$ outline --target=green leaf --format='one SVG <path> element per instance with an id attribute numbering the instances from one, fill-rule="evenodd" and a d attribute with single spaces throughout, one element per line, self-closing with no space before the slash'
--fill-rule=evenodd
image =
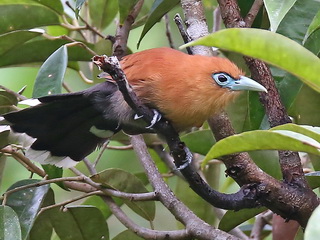
<path id="1" fill-rule="evenodd" d="M 4 91 L 0 91 L 0 113 L 1 115 L 11 111 L 15 110 L 14 106 L 16 106 L 18 102 L 17 98 L 11 93 Z"/>
<path id="2" fill-rule="evenodd" d="M 316 127 L 305 125 L 300 125 L 289 123 L 291 124 L 286 124 L 274 127 L 270 130 L 286 130 L 302 134 L 309 137 L 314 139 L 319 142 L 320 142 L 320 127 Z"/>
<path id="3" fill-rule="evenodd" d="M 92 176 L 91 179 L 96 182 L 101 183 L 106 186 L 123 192 L 132 193 L 144 193 L 148 192 L 148 191 L 143 184 L 140 179 L 139 179 L 134 175 L 130 173 L 120 169 L 107 169 L 97 174 Z M 155 203 L 152 201 L 141 202 L 137 201 L 137 202 L 127 200 L 123 200 L 126 205 L 142 217 L 150 221 L 154 220 L 155 214 Z"/>
<path id="4" fill-rule="evenodd" d="M 270 24 L 271 26 L 271 31 L 275 32 L 277 29 L 280 23 L 284 17 L 288 12 L 294 4 L 297 1 L 295 0 L 287 0 L 283 1 L 273 0 L 264 0 L 264 4 L 269 17 Z"/>
<path id="5" fill-rule="evenodd" d="M 320 90 L 320 79 L 318 75 L 318 71 L 320 68 L 320 59 L 312 53 L 297 43 L 279 34 L 264 30 L 258 29 L 227 29 L 219 31 L 182 46 L 183 47 L 198 45 L 213 46 L 227 50 L 237 52 L 251 57 L 260 59 L 268 63 L 272 64 L 293 74 L 300 78 L 305 83 L 312 88 L 319 92 Z"/>
<path id="6" fill-rule="evenodd" d="M 9 140 L 8 139 L 10 132 L 10 130 L 6 130 L 1 132 L 0 133 L 0 149 L 1 149 L 9 144 Z M 5 160 L 2 158 L 3 156 L 1 153 L 0 157 L 1 155 L 1 160 Z"/>
<path id="7" fill-rule="evenodd" d="M 54 212 L 58 212 L 57 207 L 55 210 L 51 211 L 52 210 L 47 210 L 42 212 L 38 215 L 30 232 L 29 236 L 30 240 L 40 240 L 38 239 L 45 240 L 51 240 L 51 236 L 53 231 L 53 227 L 51 223 L 51 218 L 50 214 Z M 54 191 L 50 188 L 42 204 L 42 207 L 46 207 L 55 204 L 54 195 Z"/>
<path id="8" fill-rule="evenodd" d="M 277 32 L 278 33 L 287 37 L 301 44 L 302 44 L 304 38 L 306 34 L 308 28 L 317 12 L 318 12 L 320 8 L 320 3 L 316 0 L 300 0 L 295 2 L 293 6 L 286 15 L 283 20 L 278 27 Z"/>
<path id="9" fill-rule="evenodd" d="M 204 155 L 208 154 L 207 153 L 214 144 L 215 143 L 215 139 L 214 138 L 211 130 L 201 130 L 193 132 L 192 132 L 182 136 L 181 140 L 186 143 L 186 144 L 191 151 L 197 153 Z"/>
<path id="10" fill-rule="evenodd" d="M 92 196 L 88 198 L 81 204 L 84 205 L 88 205 L 93 206 L 99 209 L 103 215 L 105 219 L 108 219 L 112 214 L 112 213 L 110 209 L 103 200 L 102 200 L 100 196 Z M 119 203 L 118 199 L 114 199 L 116 200 L 118 205 L 121 205 L 122 201 Z"/>
<path id="11" fill-rule="evenodd" d="M 257 150 L 288 150 L 306 152 L 315 154 L 320 155 L 319 147 L 320 149 L 320 143 L 313 139 L 302 134 L 290 131 L 284 130 L 270 130 L 266 131 L 262 130 L 255 130 L 257 131 L 246 132 L 228 137 L 217 142 L 211 149 L 203 161 L 203 166 L 211 159 L 217 158 L 221 156 L 235 153 L 242 152 Z"/>
<path id="12" fill-rule="evenodd" d="M 318 109 L 319 104 L 320 100 L 320 94 L 312 89 L 305 85 L 304 84 L 301 90 L 297 96 L 292 107 L 289 113 L 291 114 L 289 115 L 293 117 L 295 123 L 300 124 L 304 124 L 318 126 L 320 125 L 320 114 L 315 114 L 315 109 Z"/>
<path id="13" fill-rule="evenodd" d="M 316 188 L 320 187 L 320 172 L 318 171 L 316 172 L 309 173 L 305 175 L 309 185 L 312 189 L 316 189 Z"/>
<path id="14" fill-rule="evenodd" d="M 160 21 L 163 16 L 173 8 L 181 1 L 177 0 L 155 0 L 151 9 L 147 20 L 142 31 L 141 35 L 137 44 L 138 49 L 139 48 L 141 41 L 148 31 L 159 21 Z"/>
<path id="15" fill-rule="evenodd" d="M 53 41 L 40 37 L 30 41 L 29 41 L 21 45 L 17 45 L 12 49 L 1 56 L 0 61 L 0 67 L 32 63 L 43 63 L 55 50 L 59 48 L 63 45 L 69 43 L 69 41 L 63 40 L 57 40 Z M 68 49 L 68 57 L 69 61 L 90 61 L 92 55 L 80 46 L 74 46 L 69 48 Z M 88 43 L 84 42 L 88 47 L 93 48 L 93 45 Z M 19 57 L 23 55 L 25 57 Z"/>
<path id="16" fill-rule="evenodd" d="M 138 1 L 139 0 L 118 0 L 119 7 L 120 19 L 120 24 L 123 24 L 126 19 L 131 11 Z"/>
<path id="17" fill-rule="evenodd" d="M 17 215 L 13 209 L 8 206 L 2 206 L 1 204 L 0 209 L 0 239 L 3 240 L 21 240 L 21 230 L 18 216 Z"/>
<path id="18" fill-rule="evenodd" d="M 62 15 L 64 13 L 64 9 L 61 1 L 44 0 L 32 0 L 32 1 L 47 7 L 53 10 L 59 14 L 60 15 Z"/>
<path id="19" fill-rule="evenodd" d="M 127 239 L 134 240 L 142 240 L 144 239 L 140 237 L 136 235 L 136 234 L 129 230 L 126 230 L 120 233 L 112 239 L 115 240 L 129 240 Z"/>
<path id="20" fill-rule="evenodd" d="M 105 29 L 114 19 L 118 12 L 118 1 L 116 0 L 97 0 L 93 1 L 88 1 L 89 7 L 89 11 L 93 26 L 101 30 Z M 106 42 L 104 38 L 104 42 L 106 45 Z"/>
<path id="21" fill-rule="evenodd" d="M 28 30 L 33 28 L 51 25 L 60 25 L 59 17 L 56 12 L 52 10 L 45 6 L 36 3 L 36 1 L 23 1 L 19 0 L 14 2 L 6 0 L 0 0 L 0 14 L 1 18 L 0 30 L 0 34 L 13 31 L 20 30 Z"/>
<path id="22" fill-rule="evenodd" d="M 260 207 L 262 208 L 244 209 L 237 211 L 228 210 L 221 220 L 218 227 L 221 230 L 228 232 L 237 226 L 246 221 L 252 218 L 258 214 L 263 212 L 267 210 L 265 207 Z"/>
<path id="23" fill-rule="evenodd" d="M 20 222 L 22 235 L 22 239 L 26 239 L 32 227 L 38 213 L 41 207 L 41 205 L 49 189 L 49 185 L 44 185 L 42 186 L 29 188 L 12 193 L 7 197 L 6 205 L 10 206 L 17 214 Z M 29 179 L 27 180 L 22 180 L 12 185 L 8 190 L 14 189 L 14 188 L 34 183 L 39 182 L 39 180 Z"/>
<path id="24" fill-rule="evenodd" d="M 320 220 L 320 206 L 318 206 L 313 212 L 310 218 L 306 227 L 304 238 L 306 240 L 316 240 L 319 238 L 320 232 L 319 224 Z"/>
<path id="25" fill-rule="evenodd" d="M 49 179 L 61 178 L 63 175 L 63 168 L 60 168 L 53 165 L 48 164 L 46 165 L 42 165 L 42 167 L 46 173 Z M 68 191 L 69 189 L 65 186 L 63 182 L 57 182 L 56 184 L 63 189 Z"/>
<path id="26" fill-rule="evenodd" d="M 62 84 L 64 75 L 67 67 L 68 60 L 67 49 L 65 45 L 63 45 L 50 56 L 44 63 L 41 67 L 36 78 L 34 88 L 33 94 L 33 98 L 37 98 L 43 96 L 61 93 Z"/>
<path id="27" fill-rule="evenodd" d="M 68 211 L 70 212 L 78 226 L 83 236 L 82 236 L 84 240 L 100 239 L 104 239 L 108 240 L 109 238 L 109 233 L 108 226 L 101 212 L 101 211 L 94 207 L 90 206 L 75 206 L 71 207 L 68 207 Z"/>
<path id="28" fill-rule="evenodd" d="M 65 239 L 70 240 L 72 239 L 81 240 L 104 239 L 109 240 L 109 233 L 108 226 L 101 212 L 97 208 L 90 206 L 75 206 L 66 208 L 62 212 L 58 207 L 50 209 L 43 213 L 47 214 L 45 217 L 50 220 L 52 226 L 59 237 L 59 239 Z"/>
<path id="29" fill-rule="evenodd" d="M 318 11 L 318 13 L 316 15 L 313 19 L 311 23 L 308 28 L 308 30 L 305 36 L 304 40 L 305 40 L 310 37 L 311 34 L 320 29 L 320 11 Z"/>
<path id="30" fill-rule="evenodd" d="M 0 56 L 11 50 L 13 48 L 18 45 L 20 45 L 29 40 L 38 36 L 42 34 L 42 33 L 34 31 L 22 30 L 18 31 L 14 31 L 9 33 L 7 33 L 0 35 Z"/>
<path id="31" fill-rule="evenodd" d="M 313 52 L 313 53 L 319 57 L 320 57 L 320 40 L 319 42 L 320 36 L 320 29 L 319 29 L 315 31 L 307 38 L 307 39 L 304 44 L 306 48 Z"/>

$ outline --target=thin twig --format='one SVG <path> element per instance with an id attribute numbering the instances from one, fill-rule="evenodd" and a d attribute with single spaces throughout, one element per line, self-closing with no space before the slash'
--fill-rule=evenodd
<path id="1" fill-rule="evenodd" d="M 90 162 L 88 158 L 84 158 L 83 161 L 84 162 L 86 166 L 89 171 L 90 174 L 93 175 L 97 173 L 97 170 L 95 169 L 95 165 Z"/>
<path id="2" fill-rule="evenodd" d="M 246 26 L 249 27 L 251 27 L 256 17 L 264 3 L 263 0 L 255 0 L 252 6 L 244 20 L 246 22 Z"/>
<path id="3" fill-rule="evenodd" d="M 108 146 L 110 145 L 106 146 L 107 149 L 116 150 L 129 150 L 133 149 L 132 144 L 128 144 L 130 145 L 122 146 Z"/>
<path id="4" fill-rule="evenodd" d="M 102 38 L 105 39 L 105 36 L 103 34 L 98 31 L 93 27 L 84 19 L 79 15 L 79 19 L 86 25 L 86 29 L 91 31 Z M 74 13 L 75 11 L 75 10 L 71 5 L 68 0 L 67 2 L 66 0 L 66 4 Z"/>
<path id="5" fill-rule="evenodd" d="M 20 94 L 13 91 L 9 89 L 2 85 L 0 85 L 0 89 L 2 89 L 9 93 L 13 95 L 18 99 L 21 100 L 25 100 L 29 98 L 24 97 L 26 96 L 20 95 Z"/>
<path id="6" fill-rule="evenodd" d="M 166 240 L 164 239 L 186 240 L 191 239 L 190 233 L 185 229 L 181 230 L 167 231 L 161 231 L 149 229 L 139 226 L 129 218 L 115 202 L 109 197 L 102 197 L 102 198 L 109 207 L 112 212 L 121 223 L 129 229 L 134 232 L 139 236 L 145 239 L 153 239 Z"/>
<path id="7" fill-rule="evenodd" d="M 98 155 L 93 164 L 94 169 L 95 168 L 100 160 L 103 154 L 107 148 L 109 143 L 111 142 L 108 140 L 105 142 L 104 142 Z"/>
<path id="8" fill-rule="evenodd" d="M 107 189 L 100 184 L 97 183 L 92 180 L 88 177 L 86 176 L 77 169 L 75 168 L 71 168 L 69 169 L 77 175 L 83 177 L 85 182 L 97 189 L 100 190 L 108 196 L 118 197 L 120 198 L 127 199 L 131 201 L 144 201 L 157 200 L 157 196 L 155 192 L 137 193 L 129 193 L 123 192 L 116 190 L 111 189 Z"/>
<path id="9" fill-rule="evenodd" d="M 251 231 L 250 235 L 250 239 L 255 240 L 260 240 L 261 238 L 262 232 L 265 225 L 269 223 L 272 218 L 273 214 L 273 212 L 269 210 L 269 211 L 262 213 L 257 216 L 254 224 Z"/>
<path id="10" fill-rule="evenodd" d="M 170 29 L 170 23 L 169 19 L 168 14 L 165 14 L 164 17 L 165 20 L 166 34 L 169 44 L 170 47 L 174 49 L 175 48 L 173 42 Z"/>
<path id="11" fill-rule="evenodd" d="M 43 33 L 43 37 L 44 37 L 50 40 L 67 40 L 71 42 L 65 45 L 69 47 L 75 46 L 79 46 L 83 48 L 89 52 L 90 54 L 95 55 L 96 55 L 95 51 L 94 51 L 85 44 L 81 42 L 77 41 L 70 37 L 66 35 L 58 36 L 52 36 L 45 33 Z"/>
<path id="12" fill-rule="evenodd" d="M 50 209 L 57 207 L 65 206 L 66 205 L 82 199 L 95 195 L 103 195 L 103 192 L 99 190 L 93 192 L 82 194 L 84 195 L 78 196 L 76 197 L 66 201 L 59 203 L 48 206 L 41 208 L 41 209 L 38 214 L 39 215 L 43 212 Z"/>
<path id="13" fill-rule="evenodd" d="M 187 32 L 186 31 L 183 24 L 183 21 L 180 15 L 178 14 L 176 14 L 174 18 L 174 20 L 179 30 L 180 34 L 181 35 L 184 42 L 185 43 L 187 43 L 191 41 L 191 39 Z M 193 54 L 191 49 L 192 48 L 188 47 L 186 49 L 189 55 Z"/>
<path id="14" fill-rule="evenodd" d="M 95 82 L 92 80 L 87 78 L 82 71 L 79 70 L 78 73 L 83 81 L 88 84 L 92 84 Z"/>
<path id="15" fill-rule="evenodd" d="M 81 176 L 78 176 L 74 177 L 65 177 L 52 179 L 46 180 L 42 180 L 42 181 L 31 184 L 28 184 L 23 186 L 17 187 L 8 191 L 4 193 L 4 199 L 2 205 L 4 205 L 6 204 L 6 200 L 9 195 L 15 192 L 34 187 L 37 187 L 53 183 L 68 181 L 82 181 L 85 179 Z"/>
<path id="16" fill-rule="evenodd" d="M 127 54 L 127 44 L 129 33 L 131 29 L 131 27 L 139 13 L 141 9 L 144 2 L 144 0 L 139 0 L 133 8 L 126 19 L 123 24 L 119 24 L 117 28 L 115 37 L 115 41 L 113 45 L 113 55 L 120 59 Z"/>

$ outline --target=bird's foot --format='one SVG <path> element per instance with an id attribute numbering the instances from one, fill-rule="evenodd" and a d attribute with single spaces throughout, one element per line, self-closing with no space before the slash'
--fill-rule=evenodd
<path id="1" fill-rule="evenodd" d="M 154 113 L 154 115 L 149 126 L 145 127 L 148 129 L 150 129 L 158 122 L 159 122 L 162 117 L 162 116 L 157 110 L 153 109 L 152 109 Z"/>
<path id="2" fill-rule="evenodd" d="M 193 157 L 193 155 L 189 149 L 185 147 L 186 154 L 186 158 L 183 163 L 184 164 L 182 164 L 176 168 L 178 169 L 176 170 L 180 171 L 184 169 L 190 165 L 192 161 Z"/>

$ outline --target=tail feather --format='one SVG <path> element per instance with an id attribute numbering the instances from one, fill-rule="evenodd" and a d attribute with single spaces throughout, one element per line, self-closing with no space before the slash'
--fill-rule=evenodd
<path id="1" fill-rule="evenodd" d="M 112 82 L 106 82 L 95 86 L 82 92 L 55 95 L 39 98 L 40 104 L 36 106 L 15 112 L 9 113 L 3 116 L 10 124 L 12 131 L 20 133 L 24 133 L 36 139 L 31 146 L 30 150 L 45 151 L 43 152 L 29 154 L 40 162 L 51 163 L 58 165 L 68 165 L 64 159 L 61 163 L 63 156 L 70 157 L 72 160 L 79 161 L 92 152 L 97 146 L 105 141 L 106 137 L 121 130 L 121 126 L 120 121 L 112 111 L 116 109 L 110 99 L 118 89 Z M 101 102 L 97 103 L 94 101 L 98 98 L 104 101 L 101 107 Z M 48 161 L 42 159 L 47 159 L 53 156 L 58 157 Z M 108 112 L 109 108 L 111 112 Z"/>

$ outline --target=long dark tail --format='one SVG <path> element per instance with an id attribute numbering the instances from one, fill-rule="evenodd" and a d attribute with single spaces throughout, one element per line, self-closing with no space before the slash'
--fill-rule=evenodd
<path id="1" fill-rule="evenodd" d="M 55 95 L 39 98 L 40 104 L 20 111 L 9 113 L 3 116 L 10 124 L 12 131 L 20 133 L 25 133 L 37 140 L 32 144 L 31 149 L 39 151 L 49 151 L 52 156 L 67 156 L 76 161 L 79 161 L 92 152 L 100 144 L 117 132 L 121 130 L 121 121 L 118 117 L 117 111 L 115 107 L 115 96 L 118 96 L 117 86 L 111 82 L 105 82 L 81 92 L 66 94 Z"/>

